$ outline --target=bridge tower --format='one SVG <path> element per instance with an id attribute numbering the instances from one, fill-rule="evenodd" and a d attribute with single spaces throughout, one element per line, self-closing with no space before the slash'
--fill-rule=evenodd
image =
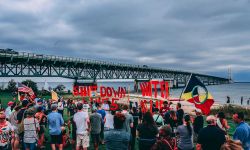
<path id="1" fill-rule="evenodd" d="M 232 75 L 232 71 L 230 66 L 228 69 L 228 75 L 229 83 L 233 83 Z"/>

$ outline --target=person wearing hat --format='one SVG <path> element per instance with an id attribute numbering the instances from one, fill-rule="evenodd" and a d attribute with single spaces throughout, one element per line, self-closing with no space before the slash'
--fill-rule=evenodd
<path id="1" fill-rule="evenodd" d="M 14 103 L 15 102 L 9 101 L 7 105 L 9 106 L 5 109 L 6 120 L 7 119 L 8 121 L 11 114 L 12 113 L 11 108 Z"/>
<path id="2" fill-rule="evenodd" d="M 62 134 L 62 126 L 64 125 L 64 121 L 61 114 L 57 112 L 58 105 L 56 104 L 52 104 L 51 107 L 52 112 L 48 115 L 49 132 L 51 139 L 51 146 L 52 150 L 56 150 L 56 146 L 54 145 L 59 144 L 59 150 L 62 150 L 63 148 L 62 139 L 63 141 Z"/>
<path id="3" fill-rule="evenodd" d="M 37 119 L 33 117 L 35 113 L 33 109 L 29 108 L 26 113 L 27 117 L 24 120 L 24 139 L 23 137 L 24 145 L 26 150 L 35 150 L 36 148 L 36 143 L 37 145 L 36 141 L 38 140 L 37 131 L 41 130 L 40 129 L 39 123 Z"/>
<path id="4" fill-rule="evenodd" d="M 11 136 L 14 137 L 14 132 L 12 127 L 10 123 L 6 120 L 6 116 L 4 112 L 0 112 L 0 149 L 2 150 L 6 150 L 10 148 L 8 147 L 10 144 L 10 134 L 11 132 Z"/>

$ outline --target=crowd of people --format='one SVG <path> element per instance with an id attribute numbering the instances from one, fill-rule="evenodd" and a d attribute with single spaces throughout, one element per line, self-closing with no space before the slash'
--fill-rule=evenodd
<path id="1" fill-rule="evenodd" d="M 207 126 L 204 125 L 204 117 L 199 109 L 195 110 L 195 115 L 186 114 L 179 102 L 175 108 L 171 107 L 172 103 L 165 101 L 162 108 L 153 107 L 151 111 L 143 112 L 136 102 L 128 105 L 123 105 L 117 110 L 110 110 L 110 104 L 108 100 L 103 103 L 94 102 L 89 103 L 83 100 L 65 100 L 62 98 L 57 101 L 47 100 L 36 98 L 34 102 L 23 100 L 18 104 L 12 101 L 8 102 L 8 107 L 4 109 L 0 112 L 0 149 L 5 150 L 10 149 L 15 150 L 22 149 L 29 150 L 42 149 L 46 148 L 46 143 L 50 142 L 50 149 L 54 150 L 57 149 L 62 150 L 67 146 L 71 145 L 73 149 L 79 150 L 81 149 L 85 150 L 90 149 L 90 145 L 94 145 L 91 149 L 99 150 L 100 145 L 105 145 L 106 150 L 132 150 L 136 149 L 143 150 L 202 150 L 250 150 L 250 127 L 244 120 L 244 114 L 241 112 L 236 113 L 231 117 L 237 126 L 232 138 L 228 135 L 229 126 L 224 113 L 220 112 L 215 116 L 211 115 L 206 117 Z M 48 130 L 49 136 L 44 133 Z"/>

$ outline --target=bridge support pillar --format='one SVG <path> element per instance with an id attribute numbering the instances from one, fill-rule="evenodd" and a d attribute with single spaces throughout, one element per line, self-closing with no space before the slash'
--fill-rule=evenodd
<path id="1" fill-rule="evenodd" d="M 139 89 L 138 85 L 138 81 L 139 80 L 135 79 L 134 84 L 134 92 L 136 92 L 137 93 Z"/>
<path id="2" fill-rule="evenodd" d="M 173 88 L 178 88 L 178 80 L 176 79 L 174 80 L 173 81 Z"/>

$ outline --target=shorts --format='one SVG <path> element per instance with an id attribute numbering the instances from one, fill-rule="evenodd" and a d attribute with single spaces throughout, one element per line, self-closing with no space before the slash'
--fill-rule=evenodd
<path id="1" fill-rule="evenodd" d="M 51 144 L 62 144 L 63 143 L 63 139 L 62 134 L 58 135 L 50 135 L 51 139 Z"/>
<path id="2" fill-rule="evenodd" d="M 91 134 L 91 138 L 93 142 L 93 143 L 97 143 L 97 145 L 100 141 L 100 134 Z"/>
<path id="3" fill-rule="evenodd" d="M 77 134 L 76 146 L 80 146 L 85 147 L 83 148 L 89 147 L 89 137 L 88 133 L 84 134 Z"/>

